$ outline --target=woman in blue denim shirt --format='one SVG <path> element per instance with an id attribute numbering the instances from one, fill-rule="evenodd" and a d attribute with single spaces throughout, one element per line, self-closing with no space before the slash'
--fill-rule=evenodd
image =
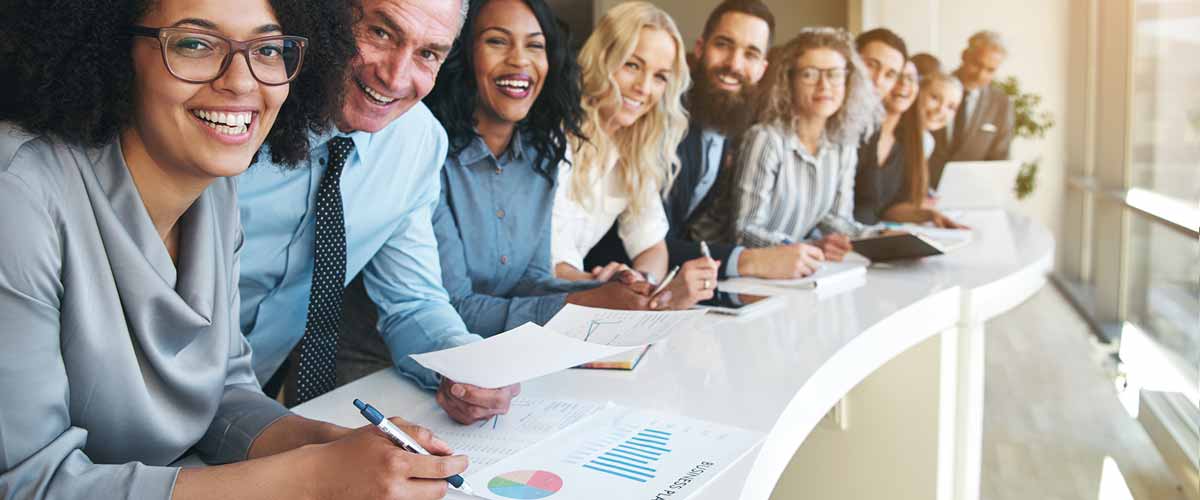
<path id="1" fill-rule="evenodd" d="M 442 199 L 434 218 L 444 283 L 454 305 L 472 332 L 488 337 L 531 321 L 543 325 L 567 303 L 619 309 L 644 309 L 650 307 L 646 283 L 571 284 L 554 279 L 550 259 L 550 232 L 557 166 L 565 156 L 568 134 L 579 136 L 581 115 L 579 70 L 566 33 L 543 0 L 492 0 L 472 3 L 467 23 L 426 102 L 446 128 L 452 145 L 442 176 Z"/>

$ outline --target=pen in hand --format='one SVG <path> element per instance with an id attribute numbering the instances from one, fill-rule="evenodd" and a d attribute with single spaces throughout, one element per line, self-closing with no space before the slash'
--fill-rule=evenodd
<path id="1" fill-rule="evenodd" d="M 657 296 L 661 292 L 666 289 L 666 288 L 676 276 L 681 267 L 677 265 L 673 268 L 658 286 L 654 290 L 651 295 L 651 297 Z"/>
<path id="2" fill-rule="evenodd" d="M 374 425 L 398 446 L 410 452 L 423 455 L 432 455 L 421 446 L 417 441 L 387 419 L 374 407 L 356 398 L 354 404 L 365 418 Z M 456 488 L 465 493 L 474 495 L 474 491 L 467 485 L 464 478 L 457 474 L 444 479 Z"/>
<path id="3" fill-rule="evenodd" d="M 820 270 L 823 265 L 824 260 L 823 253 L 821 259 L 811 263 L 810 266 L 812 270 L 812 273 L 814 273 L 819 270 Z M 788 238 L 784 238 L 781 242 L 782 245 L 789 246 L 794 245 L 796 242 Z"/>

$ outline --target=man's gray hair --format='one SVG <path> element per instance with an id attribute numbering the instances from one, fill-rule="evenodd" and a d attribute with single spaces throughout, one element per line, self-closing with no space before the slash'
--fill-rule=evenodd
<path id="1" fill-rule="evenodd" d="M 465 24 L 467 16 L 469 12 L 470 4 L 470 0 L 460 0 L 460 22 L 459 31 L 461 36 L 461 31 Z"/>
<path id="2" fill-rule="evenodd" d="M 1007 49 L 1002 36 L 998 32 L 987 30 L 983 30 L 972 35 L 969 39 L 967 50 L 974 53 L 986 49 L 998 50 L 1002 53 L 1007 54 Z"/>

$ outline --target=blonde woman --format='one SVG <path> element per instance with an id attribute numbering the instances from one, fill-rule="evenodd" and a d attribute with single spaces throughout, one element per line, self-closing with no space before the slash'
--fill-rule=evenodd
<path id="1" fill-rule="evenodd" d="M 687 128 L 687 118 L 680 99 L 690 84 L 683 42 L 674 21 L 660 9 L 646 2 L 627 2 L 610 9 L 582 49 L 579 58 L 582 74 L 582 103 L 585 115 L 582 131 L 587 140 L 571 139 L 572 159 L 560 168 L 552 225 L 552 256 L 557 277 L 570 280 L 609 280 L 618 269 L 616 265 L 585 271 L 583 258 L 619 219 L 621 239 L 637 273 L 653 283 L 667 274 L 668 252 L 664 241 L 669 225 L 663 208 L 661 193 L 668 190 L 679 163 L 675 151 Z M 719 263 L 704 257 L 687 262 L 657 303 L 683 309 L 712 296 Z"/>
<path id="2" fill-rule="evenodd" d="M 812 240 L 828 260 L 839 261 L 851 249 L 850 238 L 866 232 L 868 228 L 853 219 L 854 184 L 858 146 L 882 117 L 882 107 L 847 32 L 831 28 L 808 28 L 774 53 L 761 89 L 757 124 L 744 135 L 736 162 L 740 171 L 732 193 L 736 210 L 732 236 L 739 243 L 753 248 Z"/>
<path id="3" fill-rule="evenodd" d="M 936 189 L 939 182 L 942 170 L 947 160 L 948 148 L 936 148 L 935 133 L 944 129 L 952 123 L 961 104 L 964 88 L 961 82 L 954 76 L 940 72 L 934 72 L 922 76 L 922 80 L 917 104 L 915 108 L 919 111 L 923 119 L 925 132 L 925 142 L 932 156 L 929 160 L 930 176 L 930 185 Z"/>

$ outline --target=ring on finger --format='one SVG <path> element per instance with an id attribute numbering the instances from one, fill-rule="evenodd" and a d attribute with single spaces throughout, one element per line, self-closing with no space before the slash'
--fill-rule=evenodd
<path id="1" fill-rule="evenodd" d="M 704 279 L 702 285 L 702 289 L 707 290 L 711 288 L 712 286 L 711 281 L 708 279 Z"/>

